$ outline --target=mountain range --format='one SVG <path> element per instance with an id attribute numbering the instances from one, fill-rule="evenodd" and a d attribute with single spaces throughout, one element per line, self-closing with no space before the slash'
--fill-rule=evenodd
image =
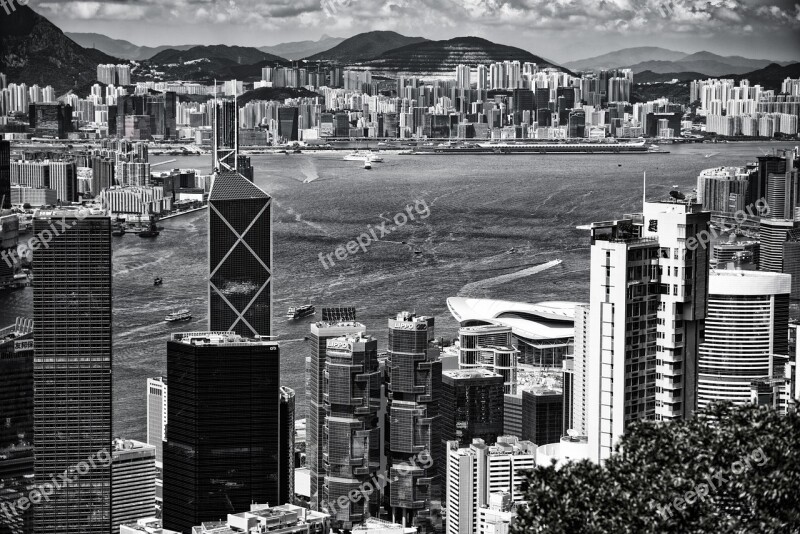
<path id="1" fill-rule="evenodd" d="M 128 41 L 119 39 L 114 39 L 102 34 L 94 33 L 79 33 L 65 32 L 65 35 L 80 45 L 85 48 L 94 48 L 114 57 L 131 60 L 146 60 L 159 53 L 168 49 L 186 50 L 200 45 L 163 45 L 155 47 L 143 46 L 136 45 Z"/>
<path id="2" fill-rule="evenodd" d="M 739 56 L 723 56 L 705 51 L 689 54 L 657 47 L 633 47 L 589 58 L 565 63 L 565 67 L 575 70 L 610 68 L 631 68 L 635 74 L 648 72 L 658 74 L 698 73 L 703 77 L 715 77 L 745 73 L 764 68 L 773 63 L 784 66 L 793 62 L 777 62 L 765 59 L 752 59 Z"/>
<path id="3" fill-rule="evenodd" d="M 343 42 L 345 38 L 327 36 L 323 35 L 319 40 L 315 41 L 311 40 L 283 43 L 275 45 L 258 47 L 260 51 L 282 57 L 291 60 L 296 60 L 308 57 L 331 49 Z"/>

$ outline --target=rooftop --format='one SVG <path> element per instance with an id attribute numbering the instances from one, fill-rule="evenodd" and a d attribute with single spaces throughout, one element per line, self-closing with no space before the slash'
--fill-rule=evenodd
<path id="1" fill-rule="evenodd" d="M 226 172 L 219 174 L 215 177 L 209 197 L 210 202 L 217 201 L 249 199 L 262 199 L 267 200 L 271 198 L 268 194 L 238 172 Z"/>
<path id="2" fill-rule="evenodd" d="M 267 337 L 261 337 L 249 338 L 230 332 L 217 331 L 213 332 L 205 331 L 207 332 L 195 332 L 175 333 L 171 334 L 170 340 L 174 341 L 197 346 L 211 345 L 220 346 L 254 346 L 258 345 L 265 346 L 276 345 L 279 343 Z"/>

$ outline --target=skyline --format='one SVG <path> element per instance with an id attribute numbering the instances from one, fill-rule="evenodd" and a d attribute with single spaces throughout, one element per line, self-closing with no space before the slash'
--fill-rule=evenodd
<path id="1" fill-rule="evenodd" d="M 521 48 L 561 63 L 637 46 L 656 46 L 688 53 L 705 50 L 725 56 L 735 55 L 779 61 L 800 60 L 800 4 L 787 0 L 772 2 L 725 0 L 710 2 L 683 0 L 615 0 L 596 3 L 589 0 L 562 0 L 553 6 L 542 0 L 470 0 L 435 2 L 428 0 L 313 0 L 259 2 L 255 0 L 147 0 L 137 3 L 110 0 L 90 1 L 66 0 L 27 4 L 36 11 L 51 20 L 65 32 L 98 33 L 142 46 L 222 44 L 259 47 L 306 40 L 315 41 L 326 35 L 346 38 L 366 31 L 385 30 L 432 39 L 474 36 Z M 364 9 L 378 3 L 378 9 Z"/>

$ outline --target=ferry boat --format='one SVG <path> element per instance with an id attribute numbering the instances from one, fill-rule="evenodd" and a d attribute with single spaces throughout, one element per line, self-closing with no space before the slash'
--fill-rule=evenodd
<path id="1" fill-rule="evenodd" d="M 430 147 L 426 145 L 415 149 L 414 153 L 422 155 L 429 154 L 448 154 L 471 153 L 498 154 L 550 154 L 567 153 L 600 154 L 649 153 L 653 152 L 645 141 L 633 142 L 556 142 L 491 142 L 479 143 L 469 146 L 446 146 Z"/>
<path id="2" fill-rule="evenodd" d="M 192 319 L 192 315 L 189 309 L 184 309 L 169 314 L 163 319 L 167 322 L 172 322 L 187 321 Z"/>
<path id="3" fill-rule="evenodd" d="M 343 159 L 345 161 L 367 161 L 371 163 L 378 163 L 383 162 L 383 158 L 371 152 L 367 151 L 360 151 L 356 150 L 344 156 Z"/>
<path id="4" fill-rule="evenodd" d="M 370 162 L 371 161 L 365 160 L 364 164 L 364 168 L 365 170 L 369 170 L 373 167 L 372 166 Z"/>
<path id="5" fill-rule="evenodd" d="M 305 317 L 310 316 L 315 314 L 315 307 L 312 305 L 305 305 L 298 307 L 290 307 L 287 312 L 286 319 L 299 319 Z"/>

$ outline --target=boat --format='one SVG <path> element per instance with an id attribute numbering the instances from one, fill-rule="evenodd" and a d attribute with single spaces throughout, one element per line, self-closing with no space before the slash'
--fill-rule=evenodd
<path id="1" fill-rule="evenodd" d="M 305 317 L 310 316 L 315 314 L 315 307 L 312 305 L 304 305 L 297 307 L 290 307 L 287 312 L 286 317 L 288 319 L 299 319 Z"/>
<path id="2" fill-rule="evenodd" d="M 155 278 L 154 279 L 154 286 L 159 286 L 163 284 L 163 280 L 161 277 L 157 277 Z"/>
<path id="3" fill-rule="evenodd" d="M 182 309 L 167 315 L 164 320 L 167 322 L 172 322 L 187 321 L 192 319 L 192 315 L 189 309 Z"/>
<path id="4" fill-rule="evenodd" d="M 371 163 L 378 163 L 383 162 L 383 158 L 369 151 L 360 151 L 356 150 L 344 156 L 343 159 L 345 161 L 368 161 Z"/>
<path id="5" fill-rule="evenodd" d="M 160 233 L 157 228 L 155 224 L 151 224 L 150 226 L 142 231 L 138 232 L 138 236 L 142 238 L 150 238 L 157 237 Z"/>
<path id="6" fill-rule="evenodd" d="M 116 237 L 120 237 L 125 235 L 126 232 L 123 226 L 117 226 L 112 230 L 111 235 Z"/>
<path id="7" fill-rule="evenodd" d="M 371 164 L 369 160 L 365 160 L 364 163 L 364 169 L 369 170 L 372 168 Z"/>

